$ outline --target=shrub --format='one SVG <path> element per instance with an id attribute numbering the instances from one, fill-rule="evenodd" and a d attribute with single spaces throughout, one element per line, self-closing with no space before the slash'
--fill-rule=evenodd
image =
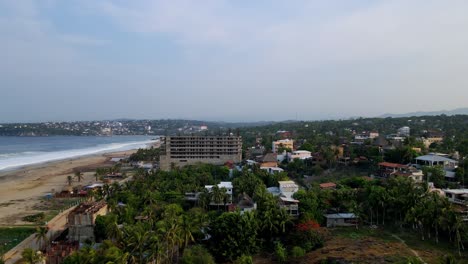
<path id="1" fill-rule="evenodd" d="M 239 257 L 234 263 L 235 264 L 253 264 L 253 260 L 251 256 L 245 255 L 243 255 Z"/>
<path id="2" fill-rule="evenodd" d="M 305 251 L 304 249 L 298 246 L 294 246 L 291 251 L 291 253 L 292 257 L 296 258 L 304 256 L 306 252 Z"/>
<path id="3" fill-rule="evenodd" d="M 30 222 L 41 222 L 45 220 L 45 214 L 41 212 L 41 213 L 36 214 L 32 215 L 29 215 L 22 218 L 23 221 Z"/>
<path id="4" fill-rule="evenodd" d="M 203 246 L 199 245 L 196 245 L 189 248 L 185 249 L 184 253 L 181 259 L 181 263 L 184 264 L 215 264 L 214 258 L 212 256 Z"/>
<path id="5" fill-rule="evenodd" d="M 279 242 L 277 242 L 275 248 L 275 255 L 279 263 L 285 263 L 287 259 L 287 252 L 284 246 Z"/>

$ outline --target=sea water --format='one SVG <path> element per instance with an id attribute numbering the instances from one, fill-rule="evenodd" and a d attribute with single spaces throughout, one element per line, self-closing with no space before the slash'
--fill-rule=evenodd
<path id="1" fill-rule="evenodd" d="M 112 136 L 108 137 L 90 136 L 62 136 L 40 137 L 6 137 L 0 136 L 0 171 L 10 170 L 29 165 L 74 158 L 82 156 L 141 148 L 147 147 L 151 143 L 154 136 Z"/>

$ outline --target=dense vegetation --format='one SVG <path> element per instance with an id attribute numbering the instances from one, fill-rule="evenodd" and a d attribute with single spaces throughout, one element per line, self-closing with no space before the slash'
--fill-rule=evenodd
<path id="1" fill-rule="evenodd" d="M 178 259 L 182 263 L 213 263 L 213 259 L 220 262 L 243 261 L 260 252 L 276 252 L 270 257 L 279 262 L 302 256 L 307 252 L 322 246 L 324 242 L 320 224 L 324 224 L 323 214 L 329 212 L 352 212 L 359 216 L 361 224 L 397 226 L 419 234 L 423 240 L 434 237 L 436 242 L 442 239 L 453 243 L 455 253 L 462 250 L 462 241 L 468 239 L 465 227 L 446 199 L 428 191 L 425 185 L 417 185 L 407 178 L 393 178 L 384 183 L 359 177 L 343 179 L 336 190 L 321 190 L 313 184 L 310 188 L 300 190 L 295 196 L 300 202 L 300 219 L 293 219 L 283 210 L 278 207 L 277 199 L 266 191 L 266 187 L 276 186 L 278 180 L 287 179 L 285 174 L 270 175 L 255 167 L 233 174 L 234 200 L 241 194 L 250 194 L 257 203 L 257 210 L 250 212 L 225 212 L 224 206 L 209 205 L 209 201 L 216 199 L 217 191 L 210 193 L 204 191 L 204 185 L 216 183 L 230 178 L 227 168 L 208 165 L 200 165 L 187 167 L 169 172 L 158 171 L 153 173 L 137 175 L 134 180 L 122 186 L 115 184 L 106 188 L 100 195 L 107 199 L 112 213 L 97 218 L 95 230 L 96 237 L 101 244 L 96 250 L 92 245 L 86 246 L 69 257 L 65 263 L 169 263 Z M 202 191 L 199 203 L 191 203 L 183 199 L 185 192 Z M 219 201 L 222 205 L 228 201 L 222 195 Z M 208 201 L 201 196 L 208 195 Z"/>

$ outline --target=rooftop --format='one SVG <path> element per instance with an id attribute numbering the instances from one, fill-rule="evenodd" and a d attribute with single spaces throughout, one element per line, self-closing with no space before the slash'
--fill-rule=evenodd
<path id="1" fill-rule="evenodd" d="M 319 184 L 320 188 L 332 188 L 336 187 L 336 184 L 331 182 L 329 182 L 325 183 Z"/>
<path id="2" fill-rule="evenodd" d="M 444 189 L 443 191 L 447 193 L 458 194 L 468 194 L 468 189 Z"/>
<path id="3" fill-rule="evenodd" d="M 385 162 L 381 162 L 377 165 L 381 166 L 395 168 L 406 168 L 409 166 L 405 165 L 396 163 Z"/>
<path id="4" fill-rule="evenodd" d="M 452 159 L 437 155 L 433 154 L 427 154 L 429 155 L 420 156 L 415 159 L 417 160 L 433 162 L 447 162 L 456 163 L 457 161 Z"/>
<path id="5" fill-rule="evenodd" d="M 328 219 L 352 219 L 357 218 L 354 213 L 338 213 L 336 214 L 327 214 L 324 216 Z"/>
<path id="6" fill-rule="evenodd" d="M 105 206 L 106 206 L 106 202 L 104 201 L 101 201 L 97 202 L 90 202 L 82 203 L 70 212 L 70 214 L 94 214 Z"/>

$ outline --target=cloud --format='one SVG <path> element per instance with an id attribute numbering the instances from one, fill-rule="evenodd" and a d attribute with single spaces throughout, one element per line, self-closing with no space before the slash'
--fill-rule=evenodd
<path id="1" fill-rule="evenodd" d="M 273 119 L 292 119 L 299 113 L 300 118 L 340 117 L 420 110 L 448 109 L 466 106 L 468 80 L 464 76 L 468 63 L 468 35 L 463 33 L 468 25 L 468 17 L 463 13 L 468 7 L 466 1 L 345 1 L 268 1 L 262 2 L 213 0 L 201 1 L 178 0 L 170 1 L 71 1 L 73 16 L 84 21 L 97 20 L 97 27 L 76 31 L 67 25 L 68 18 L 61 8 L 70 4 L 57 1 L 24 1 L 1 1 L 0 10 L 0 87 L 9 87 L 0 99 L 0 111 L 13 119 L 23 118 L 12 109 L 30 109 L 30 119 L 89 119 L 121 117 L 140 117 L 149 118 L 184 117 L 234 120 Z M 125 107 L 110 108 L 101 102 L 109 102 Z M 458 96 L 441 96 L 441 91 Z M 144 63 L 137 58 L 146 58 Z"/>

